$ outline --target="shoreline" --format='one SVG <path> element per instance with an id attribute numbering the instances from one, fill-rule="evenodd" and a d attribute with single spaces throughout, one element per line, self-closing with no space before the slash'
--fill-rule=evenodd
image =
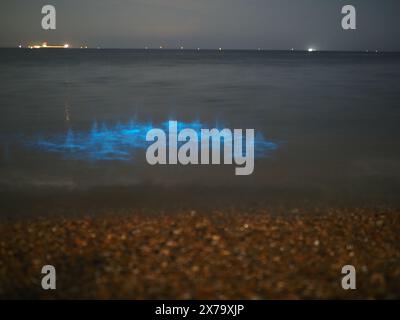
<path id="1" fill-rule="evenodd" d="M 342 209 L 353 209 L 364 208 L 372 210 L 395 211 L 400 211 L 400 204 L 397 194 L 372 197 L 370 191 L 364 195 L 345 192 L 338 194 L 338 192 L 323 192 L 317 189 L 280 188 L 222 187 L 192 186 L 161 186 L 144 185 L 140 186 L 120 187 L 102 187 L 82 189 L 66 188 L 49 188 L 0 189 L 0 219 L 20 219 L 59 216 L 64 217 L 69 215 L 78 217 L 87 214 L 100 215 L 110 211 L 116 213 L 121 212 L 142 211 L 147 213 L 158 212 L 173 213 L 185 210 L 193 210 L 204 213 L 216 210 L 224 211 L 233 209 L 243 212 L 255 212 L 259 210 L 270 209 L 283 212 L 300 211 L 314 212 L 316 207 L 324 210 L 333 208 Z"/>

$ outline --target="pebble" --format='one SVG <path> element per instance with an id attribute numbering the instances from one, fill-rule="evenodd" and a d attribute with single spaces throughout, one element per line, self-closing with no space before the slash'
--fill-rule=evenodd
<path id="1" fill-rule="evenodd" d="M 223 297 L 228 299 L 355 298 L 400 298 L 399 284 L 400 266 L 400 213 L 395 211 L 377 214 L 371 209 L 330 209 L 325 212 L 318 207 L 318 216 L 298 208 L 294 214 L 303 213 L 297 216 L 283 215 L 248 209 L 243 211 L 231 209 L 205 213 L 192 210 L 168 214 L 164 211 L 147 215 L 134 212 L 120 216 L 66 217 L 47 219 L 19 219 L 0 222 L 0 298 L 69 298 L 174 299 L 187 297 L 193 299 L 216 299 Z M 38 288 L 36 280 L 44 264 L 57 265 L 57 286 L 62 289 L 52 295 Z M 356 292 L 349 293 L 340 289 L 341 267 L 352 263 L 361 271 Z M 357 263 L 353 261 L 357 253 Z"/>

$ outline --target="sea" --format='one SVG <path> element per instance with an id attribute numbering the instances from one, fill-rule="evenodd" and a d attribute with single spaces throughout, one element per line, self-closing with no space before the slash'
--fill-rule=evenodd
<path id="1" fill-rule="evenodd" d="M 332 52 L 216 50 L 42 49 L 0 49 L 0 192 L 38 192 L 51 189 L 88 190 L 95 188 L 137 188 L 150 186 L 194 188 L 226 187 L 259 191 L 263 194 L 311 194 L 338 199 L 372 199 L 390 205 L 398 203 L 400 191 L 400 54 L 381 52 Z M 176 120 L 182 128 L 205 128 L 256 129 L 256 155 L 254 173 L 248 176 L 236 176 L 234 165 L 149 165 L 146 160 L 145 133 L 152 128 L 163 128 L 169 120 Z"/>

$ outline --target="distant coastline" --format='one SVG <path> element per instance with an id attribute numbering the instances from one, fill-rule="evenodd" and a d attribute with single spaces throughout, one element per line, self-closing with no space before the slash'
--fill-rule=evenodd
<path id="1" fill-rule="evenodd" d="M 301 49 L 268 49 L 246 48 L 182 48 L 172 48 L 166 47 L 162 48 L 152 47 L 145 48 L 129 47 L 92 47 L 88 46 L 82 47 L 76 47 L 70 46 L 65 49 L 72 50 L 121 50 L 144 51 L 175 51 L 200 52 L 204 51 L 208 52 L 212 51 L 231 52 L 278 52 L 309 53 L 313 54 L 320 53 L 367 53 L 371 54 L 382 53 L 396 54 L 400 53 L 400 51 L 390 50 L 350 50 L 328 49 L 320 49 L 309 52 L 307 48 Z M 16 46 L 4 46 L 0 48 L 1 49 L 31 49 L 27 46 L 20 47 Z M 49 48 L 43 47 L 40 49 L 51 49 Z"/>

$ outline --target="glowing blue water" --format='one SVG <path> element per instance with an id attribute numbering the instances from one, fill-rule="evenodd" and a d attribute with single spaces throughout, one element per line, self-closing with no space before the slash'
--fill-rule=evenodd
<path id="1" fill-rule="evenodd" d="M 165 122 L 158 126 L 155 126 L 151 123 L 143 123 L 136 121 L 131 121 L 126 124 L 119 123 L 109 128 L 104 124 L 99 126 L 95 121 L 90 131 L 74 131 L 70 128 L 66 133 L 49 136 L 45 138 L 36 138 L 28 143 L 28 146 L 42 151 L 61 154 L 65 159 L 72 159 L 90 161 L 128 161 L 133 160 L 136 152 L 140 150 L 145 150 L 152 142 L 146 142 L 146 135 L 149 130 L 156 128 L 160 128 L 168 133 L 169 121 Z M 254 144 L 255 158 L 264 158 L 269 156 L 271 152 L 278 148 L 278 143 L 266 140 L 261 132 L 256 132 Z M 178 122 L 178 131 L 187 128 L 195 130 L 200 137 L 200 130 L 210 127 L 199 121 L 194 121 L 189 123 L 183 122 Z M 245 137 L 243 137 L 243 147 L 245 144 Z M 184 143 L 183 141 L 178 146 Z M 217 129 L 221 130 L 223 127 Z"/>

